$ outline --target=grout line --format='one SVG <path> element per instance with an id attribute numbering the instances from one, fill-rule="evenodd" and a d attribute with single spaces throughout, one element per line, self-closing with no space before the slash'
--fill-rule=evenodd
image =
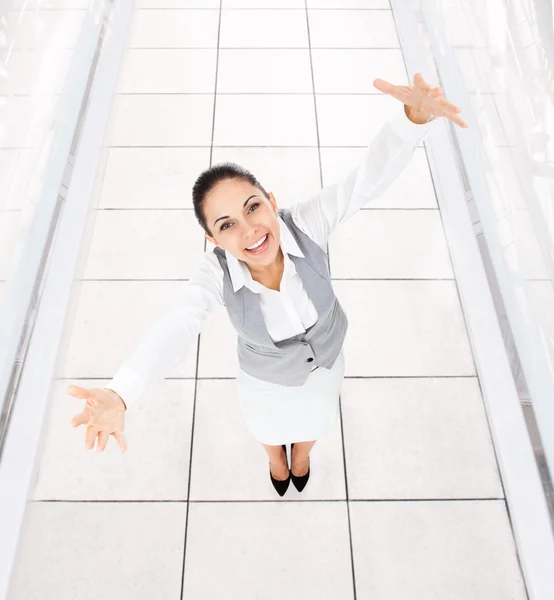
<path id="1" fill-rule="evenodd" d="M 218 96 L 307 96 L 313 96 L 312 92 L 291 92 L 287 91 L 281 92 L 254 92 L 249 91 L 245 92 L 217 92 Z M 206 92 L 164 92 L 154 91 L 152 92 L 121 92 L 117 95 L 130 97 L 135 96 L 195 96 L 199 95 L 206 96 L 211 95 Z M 368 92 L 318 92 L 317 96 L 383 96 L 380 92 L 366 91 Z M 36 95 L 28 94 L 14 94 L 11 96 L 32 97 L 37 97 Z"/>
<path id="2" fill-rule="evenodd" d="M 477 378 L 477 375 L 473 374 L 447 375 L 442 374 L 440 375 L 350 375 L 345 375 L 344 380 L 376 380 L 389 379 L 393 380 L 402 379 L 456 379 Z M 228 380 L 233 381 L 237 378 L 233 376 L 193 376 L 189 377 L 168 377 L 164 379 L 170 381 L 192 381 L 196 379 L 200 381 L 213 381 Z M 85 380 L 96 381 L 110 380 L 111 376 L 102 377 L 96 376 L 87 377 L 83 376 L 65 376 L 63 377 L 58 377 L 57 381 Z"/>
<path id="3" fill-rule="evenodd" d="M 338 11 L 342 12 L 365 11 L 365 12 L 372 11 L 390 12 L 391 8 L 374 8 L 370 7 L 364 8 L 343 8 L 339 6 L 335 7 L 320 8 L 292 7 L 242 7 L 236 7 L 222 8 L 218 9 L 214 7 L 208 7 L 204 8 L 198 7 L 193 7 L 189 8 L 153 7 L 135 8 L 136 11 L 206 11 L 215 11 L 219 10 L 226 11 L 255 11 L 259 12 L 268 11 L 289 11 L 298 12 L 307 10 L 310 11 Z M 53 10 L 65 10 L 63 9 L 50 9 Z"/>
<path id="4" fill-rule="evenodd" d="M 196 409 L 198 386 L 198 380 L 199 364 L 201 341 L 202 337 L 200 333 L 197 338 L 196 353 L 196 359 L 194 383 L 193 407 L 189 462 L 189 472 L 187 492 L 186 526 L 185 529 L 183 551 L 183 559 L 180 598 L 183 599 L 184 589 L 184 583 L 186 564 L 186 556 L 188 533 L 188 522 L 190 502 L 190 493 L 192 473 L 194 438 Z M 219 65 L 219 45 L 221 29 L 222 3 L 223 0 L 220 0 L 217 41 L 216 64 L 213 105 L 212 126 L 210 150 L 209 163 L 211 167 L 213 158 L 213 147 L 215 131 L 217 92 Z M 204 237 L 204 251 L 206 251 L 207 242 Z"/>
<path id="5" fill-rule="evenodd" d="M 416 282 L 455 281 L 455 277 L 443 278 L 437 278 L 413 277 L 414 278 L 393 277 L 331 277 L 331 281 L 349 281 L 353 282 L 372 281 L 391 281 Z M 189 278 L 159 279 L 141 278 L 76 278 L 75 281 L 88 282 L 141 282 L 146 283 L 169 282 L 184 282 L 189 281 Z"/>
<path id="6" fill-rule="evenodd" d="M 95 211 L 166 211 L 193 211 L 193 207 L 178 207 L 180 208 L 172 207 L 97 207 Z M 377 207 L 364 207 L 359 210 L 374 211 L 438 211 L 438 207 L 393 207 L 389 208 Z M 2 213 L 11 212 L 21 212 L 23 209 L 3 209 Z"/>
<path id="7" fill-rule="evenodd" d="M 128 47 L 128 50 L 213 50 L 217 48 L 214 46 L 169 46 L 165 47 L 155 46 L 147 46 L 145 47 L 139 46 Z M 221 47 L 217 50 L 304 50 L 308 50 L 307 46 L 282 46 L 244 47 L 235 47 Z M 380 46 L 376 47 L 366 46 L 361 47 L 320 47 L 312 48 L 312 50 L 396 50 L 400 50 L 400 46 Z"/>
<path id="8" fill-rule="evenodd" d="M 342 410 L 341 393 L 338 398 L 343 460 L 347 518 L 351 568 L 353 599 L 356 600 L 357 596 L 353 545 L 349 501 L 349 493 L 347 473 L 343 422 L 342 417 Z M 307 4 L 307 0 L 305 0 L 306 20 L 310 62 L 315 118 L 317 144 L 320 180 L 320 188 L 324 188 L 323 175 L 323 169 L 321 157 L 321 150 L 317 104 L 317 98 L 315 80 L 311 42 L 309 14 Z M 329 250 L 329 243 L 326 244 L 327 264 L 329 271 L 329 275 L 331 278 L 331 266 Z"/>
<path id="9" fill-rule="evenodd" d="M 188 500 L 183 499 L 179 500 L 148 500 L 138 499 L 116 500 L 105 500 L 101 499 L 89 500 L 53 499 L 33 500 L 30 502 L 36 504 L 45 503 L 104 504 L 119 504 L 121 503 L 132 504 L 146 503 L 151 504 L 161 503 L 204 504 L 221 504 L 266 503 L 347 503 L 365 503 L 369 504 L 386 503 L 412 503 L 416 502 L 421 503 L 426 502 L 430 503 L 447 502 L 505 502 L 505 497 L 473 497 L 469 498 L 418 498 L 410 499 L 402 498 L 380 499 L 308 499 L 275 499 L 241 500 L 237 499 L 229 500 Z"/>
<path id="10" fill-rule="evenodd" d="M 210 145 L 111 145 L 104 148 L 112 149 L 114 148 L 121 149 L 177 149 L 184 148 L 207 149 L 212 148 Z M 318 147 L 315 145 L 298 145 L 294 146 L 288 145 L 253 145 L 214 145 L 213 148 L 217 149 L 238 148 L 267 149 L 272 149 L 276 148 L 283 149 L 313 149 Z M 366 149 L 367 145 L 319 145 L 323 149 Z M 11 147 L 6 149 L 17 150 L 30 149 L 34 149 L 31 147 Z M 416 146 L 416 148 L 422 149 L 423 145 Z M 506 146 L 497 146 L 501 148 Z"/>

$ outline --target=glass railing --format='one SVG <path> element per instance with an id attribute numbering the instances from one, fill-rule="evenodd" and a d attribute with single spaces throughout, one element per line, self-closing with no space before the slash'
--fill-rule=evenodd
<path id="1" fill-rule="evenodd" d="M 104 20 L 110 5 L 110 0 L 0 0 L 0 408 L 0 454 L 35 313 L 40 302 L 41 286 L 47 271 L 49 251 L 56 232 L 57 218 L 63 208 L 79 122 L 86 105 L 87 92 L 105 24 Z"/>
<path id="2" fill-rule="evenodd" d="M 554 472 L 554 24 L 551 0 L 420 0 L 419 8 L 441 83 L 457 104 L 468 107 L 475 120 L 470 136 L 453 130 L 467 178 L 475 231 L 487 271 L 514 376 L 527 418 L 546 492 L 553 510 L 551 476 Z"/>

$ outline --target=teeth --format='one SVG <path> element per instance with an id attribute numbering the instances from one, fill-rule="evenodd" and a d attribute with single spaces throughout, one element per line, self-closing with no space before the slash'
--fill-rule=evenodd
<path id="1" fill-rule="evenodd" d="M 263 238 L 258 241 L 258 242 L 251 246 L 246 248 L 247 250 L 251 250 L 255 249 L 261 245 L 266 240 L 267 236 L 267 233 Z"/>

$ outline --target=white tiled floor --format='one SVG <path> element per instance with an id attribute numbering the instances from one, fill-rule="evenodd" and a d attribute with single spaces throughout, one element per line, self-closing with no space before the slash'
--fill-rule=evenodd
<path id="1" fill-rule="evenodd" d="M 230 159 L 249 167 L 284 207 L 309 196 L 353 168 L 382 121 L 402 107 L 375 92 L 370 83 L 377 76 L 400 83 L 407 82 L 392 16 L 386 0 L 308 0 L 308 15 L 303 0 L 224 0 L 219 33 L 219 0 L 138 0 L 106 141 L 109 147 L 87 256 L 75 289 L 74 312 L 52 397 L 40 468 L 10 600 L 143 599 L 339 600 L 524 599 L 525 595 L 477 377 L 424 148 L 417 148 L 410 165 L 385 195 L 344 225 L 330 242 L 330 257 L 335 289 L 348 314 L 350 327 L 346 344 L 347 376 L 343 389 L 341 422 L 334 433 L 313 446 L 311 482 L 301 495 L 292 486 L 281 500 L 270 485 L 267 456 L 244 425 L 235 391 L 235 336 L 223 309 L 215 312 L 200 336 L 198 359 L 196 345 L 165 383 L 152 386 L 128 415 L 126 429 L 129 450 L 122 456 L 111 439 L 104 454 L 84 450 L 83 432 L 68 425 L 82 404 L 65 393 L 69 383 L 101 387 L 157 320 L 175 305 L 204 239 L 191 210 L 191 187 L 198 173 L 211 164 Z M 62 8 L 66 0 L 49 0 Z"/>

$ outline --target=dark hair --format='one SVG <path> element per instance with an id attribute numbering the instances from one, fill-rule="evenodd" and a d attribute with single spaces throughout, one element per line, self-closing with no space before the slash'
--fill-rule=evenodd
<path id="1" fill-rule="evenodd" d="M 232 162 L 224 162 L 212 166 L 201 173 L 194 184 L 192 193 L 194 210 L 196 218 L 206 233 L 211 234 L 206 222 L 203 207 L 206 196 L 210 193 L 215 186 L 222 181 L 232 179 L 238 179 L 246 181 L 256 187 L 269 199 L 269 195 L 253 174 L 242 166 Z"/>

